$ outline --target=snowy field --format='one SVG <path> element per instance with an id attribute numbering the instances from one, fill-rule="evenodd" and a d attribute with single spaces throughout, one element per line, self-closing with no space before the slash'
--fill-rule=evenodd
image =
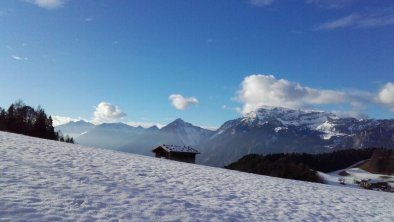
<path id="1" fill-rule="evenodd" d="M 363 188 L 353 182 L 356 180 L 369 179 L 371 183 L 382 182 L 387 182 L 390 186 L 394 187 L 394 175 L 390 175 L 376 174 L 370 173 L 362 169 L 356 167 L 354 167 L 365 161 L 360 161 L 360 162 L 353 165 L 345 169 L 338 170 L 327 174 L 322 172 L 318 172 L 321 177 L 323 177 L 326 183 L 332 185 L 342 186 L 346 186 L 354 188 L 365 189 Z M 338 175 L 343 171 L 345 171 L 350 175 L 344 176 Z M 345 183 L 345 185 L 341 185 L 339 182 L 339 178 L 343 179 Z"/>
<path id="2" fill-rule="evenodd" d="M 394 221 L 394 194 L 295 181 L 250 174 L 203 166 L 91 148 L 0 132 L 0 221 L 169 221 Z"/>

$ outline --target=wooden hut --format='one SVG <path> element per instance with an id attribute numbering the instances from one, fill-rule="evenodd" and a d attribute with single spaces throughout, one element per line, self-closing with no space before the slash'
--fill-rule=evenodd
<path id="1" fill-rule="evenodd" d="M 159 146 L 152 150 L 157 158 L 164 158 L 172 160 L 180 161 L 190 163 L 195 163 L 195 158 L 197 154 L 201 154 L 196 150 L 188 146 L 168 145 L 164 144 Z"/>

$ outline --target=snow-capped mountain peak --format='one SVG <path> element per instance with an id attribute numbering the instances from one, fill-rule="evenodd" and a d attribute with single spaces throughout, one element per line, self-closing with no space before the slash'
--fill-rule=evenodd
<path id="1" fill-rule="evenodd" d="M 179 137 L 183 144 L 190 145 L 195 145 L 199 143 L 199 142 L 212 134 L 212 131 L 196 126 L 195 126 L 190 123 L 186 122 L 182 119 L 178 118 L 161 129 L 160 130 L 161 132 L 168 133 L 174 133 L 179 136 Z"/>
<path id="2" fill-rule="evenodd" d="M 177 118 L 177 119 L 170 123 L 166 126 L 164 128 L 180 127 L 184 127 L 193 126 L 193 125 L 189 123 L 184 121 L 183 119 L 179 118 Z"/>
<path id="3" fill-rule="evenodd" d="M 281 127 L 295 126 L 300 127 L 305 127 L 311 129 L 315 129 L 322 124 L 328 121 L 334 120 L 339 118 L 335 114 L 327 112 L 311 110 L 289 109 L 290 108 L 264 106 L 256 110 L 249 113 L 244 117 L 242 121 L 246 123 L 256 123 L 260 125 L 276 122 L 277 125 Z"/>
<path id="4" fill-rule="evenodd" d="M 285 152 L 295 152 L 316 153 L 347 148 L 388 147 L 394 147 L 394 141 L 390 139 L 394 131 L 394 120 L 374 120 L 372 119 L 360 120 L 353 118 L 346 118 L 340 117 L 332 113 L 312 110 L 306 110 L 292 109 L 277 107 L 262 107 L 250 113 L 243 117 L 225 122 L 215 133 L 204 146 L 209 148 L 214 151 L 213 153 L 202 152 L 202 159 L 207 165 L 223 166 L 237 160 L 244 155 L 252 153 L 257 153 L 261 154 Z"/>

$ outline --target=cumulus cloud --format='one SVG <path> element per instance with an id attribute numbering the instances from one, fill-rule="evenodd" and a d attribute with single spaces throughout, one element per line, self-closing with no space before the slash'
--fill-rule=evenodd
<path id="1" fill-rule="evenodd" d="M 352 101 L 349 94 L 341 91 L 318 89 L 307 87 L 300 84 L 283 79 L 277 79 L 272 75 L 263 75 L 259 74 L 257 75 L 252 75 L 245 77 L 241 85 L 241 89 L 237 93 L 236 100 L 243 103 L 242 113 L 245 114 L 262 106 L 275 106 L 299 109 L 297 108 L 307 108 L 312 105 L 327 104 L 338 104 Z"/>
<path id="2" fill-rule="evenodd" d="M 265 7 L 270 5 L 274 3 L 274 0 L 250 0 L 250 2 L 249 0 L 250 4 L 260 7 Z"/>
<path id="3" fill-rule="evenodd" d="M 382 14 L 376 13 L 378 14 L 363 15 L 355 13 L 354 13 L 344 17 L 318 25 L 316 29 L 319 30 L 331 30 L 341 28 L 364 28 L 364 29 L 381 27 L 386 26 L 394 25 L 394 15 L 388 14 Z"/>
<path id="4" fill-rule="evenodd" d="M 384 86 L 379 92 L 376 98 L 377 102 L 386 106 L 390 109 L 390 111 L 394 112 L 394 83 L 390 82 L 384 85 Z"/>
<path id="5" fill-rule="evenodd" d="M 118 108 L 118 107 L 106 102 L 100 102 L 95 108 L 95 110 L 93 114 L 94 115 L 93 122 L 97 124 L 107 122 L 113 122 L 117 121 L 126 116 L 127 115 Z"/>
<path id="6" fill-rule="evenodd" d="M 187 108 L 191 105 L 194 105 L 199 103 L 199 101 L 194 97 L 192 97 L 186 98 L 179 94 L 173 94 L 169 96 L 169 99 L 174 107 L 179 110 L 183 110 Z"/>
<path id="7" fill-rule="evenodd" d="M 26 0 L 27 2 L 35 4 L 40 7 L 43 8 L 50 9 L 54 9 L 59 8 L 63 6 L 67 0 Z"/>
<path id="8" fill-rule="evenodd" d="M 53 126 L 63 125 L 64 124 L 74 121 L 74 122 L 77 121 L 82 120 L 82 118 L 77 118 L 79 119 L 74 118 L 61 116 L 53 115 L 52 118 L 53 122 Z"/>

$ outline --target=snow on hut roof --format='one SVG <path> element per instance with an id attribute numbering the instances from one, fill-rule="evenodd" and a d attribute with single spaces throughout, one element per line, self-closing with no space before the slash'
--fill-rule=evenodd
<path id="1" fill-rule="evenodd" d="M 198 150 L 195 149 L 189 146 L 186 146 L 172 145 L 163 144 L 158 147 L 161 147 L 167 151 L 170 152 L 177 152 L 194 153 L 199 154 Z"/>

